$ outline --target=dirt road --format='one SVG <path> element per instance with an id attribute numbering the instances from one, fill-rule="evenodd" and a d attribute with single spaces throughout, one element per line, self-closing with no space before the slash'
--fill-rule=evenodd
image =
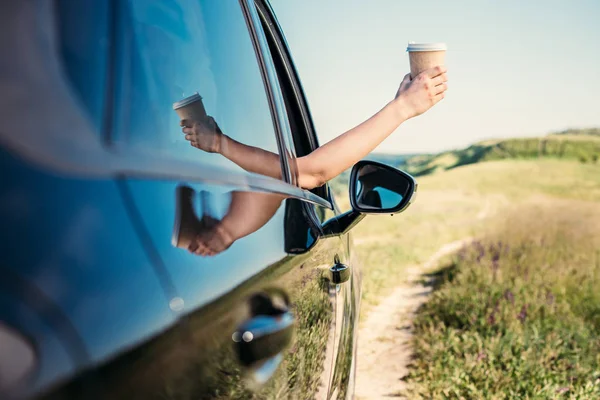
<path id="1" fill-rule="evenodd" d="M 400 393 L 407 387 L 403 379 L 408 373 L 408 366 L 412 352 L 410 344 L 413 330 L 412 323 L 416 310 L 426 301 L 432 287 L 422 284 L 422 273 L 435 266 L 441 258 L 457 251 L 472 240 L 471 237 L 443 245 L 426 263 L 407 269 L 407 282 L 396 289 L 369 313 L 359 332 L 357 376 L 355 395 L 357 399 L 371 399 L 404 398 Z"/>

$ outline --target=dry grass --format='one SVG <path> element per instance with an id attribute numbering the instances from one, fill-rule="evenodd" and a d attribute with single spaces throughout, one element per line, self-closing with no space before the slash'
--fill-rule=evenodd
<path id="1" fill-rule="evenodd" d="M 419 190 L 416 202 L 404 213 L 393 217 L 385 216 L 369 216 L 354 229 L 353 234 L 359 255 L 364 264 L 363 295 L 363 314 L 382 297 L 404 280 L 403 270 L 409 266 L 422 263 L 437 249 L 447 243 L 466 237 L 480 237 L 488 231 L 490 221 L 521 205 L 550 198 L 574 201 L 573 206 L 577 207 L 582 202 L 600 202 L 600 165 L 581 164 L 577 162 L 550 160 L 527 161 L 515 160 L 502 160 L 471 165 L 419 178 Z M 341 205 L 344 210 L 350 206 L 346 203 Z"/>
<path id="2" fill-rule="evenodd" d="M 423 262 L 443 244 L 466 237 L 480 238 L 479 244 L 463 252 L 461 260 L 455 259 L 452 267 L 441 272 L 441 288 L 420 315 L 416 342 L 418 353 L 410 382 L 415 390 L 411 395 L 426 398 L 502 399 L 509 398 L 600 398 L 599 380 L 600 362 L 600 255 L 600 166 L 560 160 L 506 160 L 475 164 L 419 178 L 419 199 L 406 213 L 395 217 L 369 217 L 355 229 L 358 250 L 364 262 L 363 298 L 364 314 L 404 279 L 405 267 Z"/>
<path id="3" fill-rule="evenodd" d="M 495 399 L 558 398 L 591 399 L 600 398 L 600 207 L 597 203 L 546 199 L 510 211 L 490 226 L 489 232 L 480 240 L 462 251 L 440 271 L 439 289 L 420 312 L 417 320 L 415 337 L 416 357 L 409 380 L 412 385 L 411 398 L 443 399 L 452 398 Z"/>

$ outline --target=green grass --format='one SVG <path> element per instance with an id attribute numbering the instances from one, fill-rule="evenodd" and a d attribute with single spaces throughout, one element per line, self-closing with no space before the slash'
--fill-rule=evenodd
<path id="1" fill-rule="evenodd" d="M 464 250 L 460 256 L 447 261 L 437 272 L 439 289 L 418 316 L 415 344 L 417 351 L 409 381 L 409 398 L 446 399 L 598 399 L 600 394 L 600 245 L 600 164 L 547 158 L 498 160 L 463 166 L 419 178 L 418 200 L 403 214 L 396 216 L 368 216 L 354 231 L 356 247 L 363 262 L 363 316 L 386 295 L 405 279 L 404 269 L 422 263 L 444 244 L 467 237 L 478 238 L 479 244 Z"/>
<path id="2" fill-rule="evenodd" d="M 439 289 L 420 311 L 415 324 L 415 340 L 416 356 L 409 380 L 412 385 L 411 398 L 456 399 L 549 399 L 557 398 L 600 399 L 600 209 L 596 203 L 581 203 L 575 208 L 570 200 L 550 200 L 542 204 L 536 203 L 520 207 L 506 215 L 482 240 L 463 250 L 439 272 Z"/>
<path id="3" fill-rule="evenodd" d="M 369 216 L 353 230 L 354 239 L 360 259 L 364 262 L 363 297 L 363 315 L 384 296 L 405 279 L 403 272 L 407 267 L 425 262 L 438 248 L 447 243 L 467 237 L 479 237 L 487 231 L 490 220 L 527 201 L 544 202 L 549 197 L 579 202 L 600 201 L 600 165 L 582 164 L 575 161 L 546 160 L 505 160 L 474 164 L 431 175 L 418 178 L 419 190 L 416 201 L 406 212 L 393 217 L 385 216 Z M 343 203 L 341 209 L 349 209 L 349 204 Z"/>
<path id="4" fill-rule="evenodd" d="M 400 216 L 370 216 L 353 230 L 357 251 L 363 262 L 363 317 L 385 296 L 404 281 L 406 267 L 424 263 L 444 244 L 469 237 L 477 239 L 476 244 L 466 249 L 435 271 L 437 289 L 429 302 L 418 313 L 414 338 L 415 357 L 408 380 L 408 398 L 447 399 L 600 399 L 600 161 L 600 138 L 598 130 L 562 132 L 542 138 L 528 139 L 490 140 L 456 151 L 411 157 L 401 168 L 418 175 L 419 191 L 416 203 Z M 347 197 L 345 185 L 341 182 L 336 189 Z"/>

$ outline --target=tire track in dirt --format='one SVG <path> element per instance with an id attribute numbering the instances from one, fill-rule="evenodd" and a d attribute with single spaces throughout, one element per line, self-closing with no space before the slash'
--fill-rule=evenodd
<path id="1" fill-rule="evenodd" d="M 437 264 L 440 259 L 455 252 L 473 240 L 471 237 L 445 244 L 424 263 L 407 269 L 407 279 L 406 283 L 398 287 L 388 296 L 379 303 L 368 315 L 359 331 L 358 344 L 357 377 L 355 395 L 357 399 L 371 399 L 404 398 L 399 393 L 406 388 L 406 383 L 402 378 L 408 374 L 408 367 L 412 354 L 411 341 L 413 334 L 413 327 L 412 322 L 418 309 L 427 299 L 431 292 L 431 287 L 422 283 L 422 274 Z"/>

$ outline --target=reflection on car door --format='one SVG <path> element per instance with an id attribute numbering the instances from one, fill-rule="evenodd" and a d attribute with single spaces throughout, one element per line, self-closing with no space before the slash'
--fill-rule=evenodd
<path id="1" fill-rule="evenodd" d="M 260 398 L 278 393 L 293 398 L 304 398 L 329 382 L 329 376 L 323 377 L 325 359 L 332 359 L 333 348 L 327 348 L 329 332 L 334 321 L 332 286 L 327 279 L 327 272 L 340 248 L 338 239 L 316 241 L 320 227 L 302 201 L 270 193 L 260 193 L 262 180 L 254 175 L 275 155 L 279 158 L 279 145 L 262 79 L 244 16 L 237 1 L 131 2 L 122 6 L 120 19 L 125 38 L 119 52 L 118 94 L 113 145 L 122 152 L 141 152 L 164 160 L 185 161 L 188 169 L 197 169 L 197 179 L 180 180 L 171 173 L 161 178 L 124 177 L 123 197 L 131 206 L 131 217 L 146 241 L 153 261 L 165 270 L 165 286 L 171 290 L 168 308 L 179 315 L 179 321 L 155 341 L 106 367 L 102 385 L 111 398 L 150 398 L 159 396 L 193 398 L 244 398 L 259 390 Z M 207 153 L 191 147 L 184 139 L 171 104 L 194 91 L 201 94 L 208 114 L 213 116 L 225 134 L 250 149 L 261 149 L 258 168 L 253 168 L 252 162 L 234 163 L 218 154 Z M 222 176 L 245 175 L 247 184 L 242 186 L 220 184 L 224 179 L 204 173 L 207 164 L 226 172 Z M 295 339 L 286 343 L 282 321 L 290 315 L 295 319 Z M 266 339 L 250 338 L 246 333 L 268 332 Z M 285 176 L 276 161 L 277 172 L 268 174 L 274 178 Z M 235 221 L 231 225 L 239 235 L 225 229 L 225 221 Z M 181 16 L 184 28 L 173 23 L 176 14 Z M 192 44 L 194 51 L 183 51 Z M 256 331 L 257 324 L 268 324 Z"/>
<path id="2" fill-rule="evenodd" d="M 177 183 L 130 181 L 128 185 L 140 216 L 146 226 L 159 260 L 164 264 L 174 285 L 178 301 L 170 306 L 181 315 L 180 322 L 160 339 L 168 351 L 151 365 L 140 365 L 112 386 L 120 389 L 110 395 L 125 398 L 149 398 L 168 389 L 175 398 L 245 398 L 254 390 L 260 393 L 260 398 L 269 397 L 277 393 L 285 393 L 291 398 L 304 398 L 305 393 L 316 393 L 320 385 L 329 379 L 321 377 L 333 318 L 331 287 L 326 272 L 333 261 L 332 242 L 325 240 L 315 243 L 316 232 L 307 219 L 300 200 L 290 199 L 282 201 L 279 195 L 251 192 L 229 191 L 224 187 L 192 183 L 188 186 L 196 193 L 193 212 L 190 218 L 203 220 L 209 212 L 216 221 L 225 218 L 236 196 L 244 195 L 248 212 L 256 212 L 249 199 L 256 198 L 257 204 L 275 204 L 271 218 L 254 232 L 238 240 L 222 252 L 212 257 L 204 257 L 173 246 L 173 219 L 184 214 L 177 211 Z M 267 315 L 284 315 L 283 309 L 293 315 L 295 339 L 288 345 L 260 355 L 254 354 L 255 359 L 243 360 L 232 336 L 242 326 Z M 273 293 L 283 293 L 288 304 L 281 305 Z"/>

